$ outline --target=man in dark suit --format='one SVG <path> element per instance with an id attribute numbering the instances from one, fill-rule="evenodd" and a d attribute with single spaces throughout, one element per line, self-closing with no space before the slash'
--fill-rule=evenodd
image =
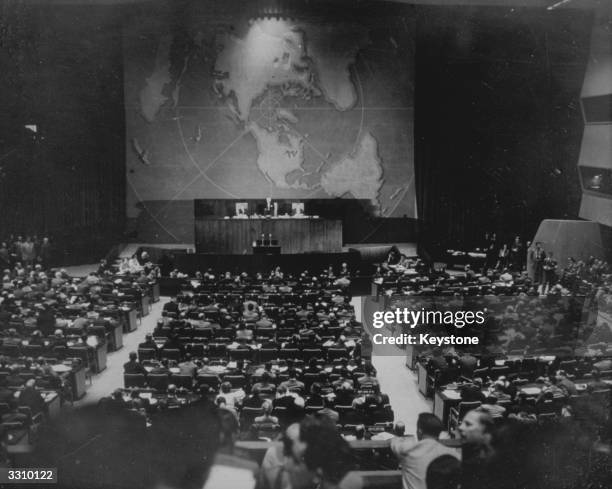
<path id="1" fill-rule="evenodd" d="M 459 354 L 458 362 L 461 368 L 461 374 L 471 379 L 471 377 L 478 364 L 478 359 L 469 353 L 467 352 L 463 352 Z"/>
<path id="2" fill-rule="evenodd" d="M 443 373 L 449 368 L 449 366 L 445 356 L 444 356 L 441 348 L 435 347 L 432 352 L 432 356 L 428 363 L 428 370 L 432 373 L 438 370 Z"/>
<path id="3" fill-rule="evenodd" d="M 138 360 L 137 352 L 130 352 L 129 357 L 129 361 L 124 364 L 124 374 L 141 374 L 146 375 L 147 373 L 146 369 L 143 366 Z"/>
<path id="4" fill-rule="evenodd" d="M 153 349 L 156 351 L 158 350 L 158 346 L 156 342 L 153 340 L 153 336 L 150 333 L 145 336 L 145 341 L 139 344 L 137 348 L 149 349 Z"/>
<path id="5" fill-rule="evenodd" d="M 43 411 L 45 404 L 45 402 L 40 392 L 35 389 L 35 379 L 29 379 L 26 383 L 24 390 L 20 394 L 18 400 L 18 404 L 21 406 L 26 406 L 30 408 L 32 415 L 35 415 Z"/>
<path id="6" fill-rule="evenodd" d="M 43 310 L 39 314 L 37 320 L 37 328 L 46 336 L 50 335 L 53 333 L 55 326 L 55 316 L 52 309 L 46 305 Z"/>
<path id="7" fill-rule="evenodd" d="M 531 258 L 533 262 L 534 272 L 534 282 L 538 283 L 542 283 L 544 276 L 543 277 L 544 269 L 544 262 L 546 258 L 546 254 L 543 249 L 540 242 L 535 242 L 535 249 L 531 253 Z"/>
<path id="8" fill-rule="evenodd" d="M 167 313 L 173 313 L 177 315 L 178 315 L 179 311 L 179 306 L 177 302 L 176 297 L 172 297 L 169 303 L 164 304 L 163 310 Z"/>

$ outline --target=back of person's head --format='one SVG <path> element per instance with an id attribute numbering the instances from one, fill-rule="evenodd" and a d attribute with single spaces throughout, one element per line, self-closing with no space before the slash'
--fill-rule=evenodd
<path id="1" fill-rule="evenodd" d="M 433 438 L 437 439 L 443 430 L 443 423 L 438 417 L 431 413 L 424 412 L 419 414 L 417 421 L 417 435 L 419 439 L 426 437 Z"/>
<path id="2" fill-rule="evenodd" d="M 129 353 L 129 360 L 132 361 L 137 361 L 138 356 L 137 353 L 132 351 L 132 352 Z"/>
<path id="3" fill-rule="evenodd" d="M 320 383 L 318 382 L 314 382 L 311 386 L 310 393 L 313 395 L 320 395 L 322 391 L 322 388 Z"/>
<path id="4" fill-rule="evenodd" d="M 405 425 L 403 421 L 397 421 L 394 425 L 393 429 L 393 433 L 394 435 L 399 437 L 404 436 L 405 432 Z"/>
<path id="5" fill-rule="evenodd" d="M 333 421 L 325 416 L 315 418 L 311 417 L 305 418 L 300 425 L 300 440 L 306 444 L 304 460 L 307 467 L 312 471 L 320 473 L 323 479 L 332 483 L 338 483 L 354 466 L 353 456 L 351 448 L 338 432 Z"/>
<path id="6" fill-rule="evenodd" d="M 271 379 L 271 376 L 269 372 L 265 371 L 264 371 L 261 376 L 261 381 L 265 383 L 269 383 Z"/>
<path id="7" fill-rule="evenodd" d="M 227 382 L 223 382 L 220 387 L 222 393 L 226 394 L 231 392 L 231 383 L 226 381 Z"/>
<path id="8" fill-rule="evenodd" d="M 431 461 L 427 468 L 426 477 L 426 485 L 427 489 L 457 489 L 460 487 L 461 475 L 461 463 L 457 458 L 451 455 L 443 455 Z"/>
<path id="9" fill-rule="evenodd" d="M 269 415 L 272 412 L 273 406 L 271 401 L 267 400 L 262 403 L 261 407 L 263 414 Z"/>

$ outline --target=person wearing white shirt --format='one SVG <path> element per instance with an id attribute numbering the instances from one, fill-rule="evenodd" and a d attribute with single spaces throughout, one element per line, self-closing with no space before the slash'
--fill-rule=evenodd
<path id="1" fill-rule="evenodd" d="M 443 423 L 432 413 L 420 413 L 417 422 L 417 439 L 411 436 L 391 439 L 390 448 L 399 460 L 401 468 L 403 489 L 427 489 L 426 480 L 427 468 L 433 460 L 443 455 L 451 455 L 459 458 L 458 453 L 454 450 L 445 446 L 437 440 L 443 429 Z"/>

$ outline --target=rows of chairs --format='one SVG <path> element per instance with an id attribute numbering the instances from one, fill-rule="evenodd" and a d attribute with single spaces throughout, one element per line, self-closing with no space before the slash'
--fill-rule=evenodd
<path id="1" fill-rule="evenodd" d="M 349 359 L 349 351 L 345 348 L 306 348 L 302 349 L 292 348 L 273 349 L 267 348 L 256 350 L 249 348 L 243 348 L 233 349 L 229 348 L 227 343 L 187 343 L 183 344 L 185 351 L 193 357 L 207 357 L 211 359 L 233 361 L 244 361 L 265 363 L 269 361 L 293 359 L 308 361 L 312 358 L 324 359 L 330 362 L 344 358 Z M 157 360 L 163 358 L 170 360 L 180 361 L 183 355 L 179 349 L 170 348 L 159 350 L 148 348 L 138 348 L 139 361 Z"/>

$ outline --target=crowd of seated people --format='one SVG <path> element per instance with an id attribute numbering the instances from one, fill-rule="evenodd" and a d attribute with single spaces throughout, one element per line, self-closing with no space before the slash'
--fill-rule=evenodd
<path id="1" fill-rule="evenodd" d="M 170 384 L 201 392 L 204 388 L 215 393 L 215 404 L 236 413 L 240 419 L 243 436 L 270 438 L 261 433 L 273 433 L 309 413 L 324 411 L 354 432 L 354 426 L 362 424 L 388 424 L 394 420 L 387 395 L 381 394 L 375 370 L 370 362 L 361 358 L 362 325 L 357 322 L 344 284 L 340 284 L 332 269 L 317 277 L 305 272 L 296 277 L 286 276 L 277 267 L 268 277 L 226 273 L 216 277 L 209 270 L 163 306 L 163 314 L 152 334 L 148 335 L 125 366 L 125 387 L 142 388 L 158 387 L 161 392 Z"/>
<path id="2" fill-rule="evenodd" d="M 84 369 L 88 373 L 96 371 L 95 348 L 115 348 L 115 341 L 111 333 L 126 321 L 125 311 L 139 307 L 141 295 L 150 294 L 150 281 L 139 282 L 138 277 L 116 276 L 110 267 L 90 274 L 83 278 L 72 278 L 63 270 L 51 270 L 44 267 L 44 260 L 20 260 L 14 259 L 10 267 L 3 269 L 0 301 L 0 384 L 5 402 L 0 408 L 3 423 L 21 421 L 20 413 L 26 410 L 33 415 L 46 414 L 44 399 L 55 392 L 63 402 L 84 394 L 85 386 L 75 385 L 79 382 L 73 373 Z"/>

